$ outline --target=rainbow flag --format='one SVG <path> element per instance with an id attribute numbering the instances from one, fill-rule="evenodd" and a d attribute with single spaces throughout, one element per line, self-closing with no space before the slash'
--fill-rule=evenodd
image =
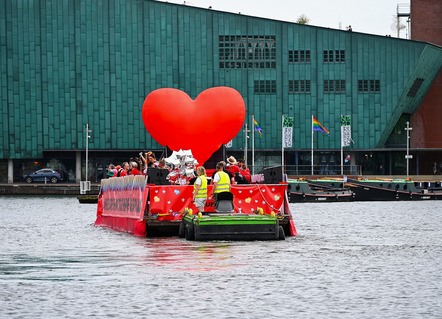
<path id="1" fill-rule="evenodd" d="M 255 131 L 258 131 L 260 136 L 261 141 L 262 139 L 262 130 L 255 118 L 253 119 L 254 121 L 254 125 Z"/>
<path id="2" fill-rule="evenodd" d="M 313 122 L 313 131 L 318 131 L 326 133 L 328 135 L 330 135 L 329 131 L 326 129 L 324 127 L 317 119 L 312 116 Z"/>

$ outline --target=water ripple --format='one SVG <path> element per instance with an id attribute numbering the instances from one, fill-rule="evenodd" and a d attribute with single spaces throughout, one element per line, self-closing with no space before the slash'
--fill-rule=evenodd
<path id="1" fill-rule="evenodd" d="M 104 317 L 109 318 L 134 317 L 165 318 L 295 318 L 437 318 L 442 312 L 440 297 L 442 278 L 441 264 L 442 248 L 442 220 L 440 216 L 441 207 L 438 202 L 350 203 L 291 204 L 299 236 L 278 242 L 191 242 L 178 238 L 137 238 L 131 235 L 93 226 L 96 205 L 80 205 L 73 197 L 18 198 L 14 197 L 1 197 L 0 253 L 0 317 L 11 318 L 35 317 L 56 318 Z"/>

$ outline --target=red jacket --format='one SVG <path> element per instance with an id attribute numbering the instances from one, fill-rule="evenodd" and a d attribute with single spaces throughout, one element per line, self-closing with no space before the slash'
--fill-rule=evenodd
<path id="1" fill-rule="evenodd" d="M 130 175 L 142 175 L 140 171 L 137 169 L 135 168 L 130 171 Z"/>
<path id="2" fill-rule="evenodd" d="M 226 169 L 231 172 L 233 173 L 234 176 L 235 174 L 236 173 L 240 173 L 240 168 L 238 166 L 234 165 L 231 165 L 226 168 Z"/>
<path id="3" fill-rule="evenodd" d="M 245 170 L 241 170 L 240 173 L 242 175 L 246 178 L 249 183 L 251 182 L 251 178 L 250 171 L 248 168 Z"/>

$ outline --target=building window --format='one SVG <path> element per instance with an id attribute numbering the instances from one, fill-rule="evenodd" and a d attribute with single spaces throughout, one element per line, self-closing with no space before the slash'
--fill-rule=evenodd
<path id="1" fill-rule="evenodd" d="M 275 94 L 276 92 L 276 81 L 274 80 L 255 80 L 254 83 L 254 93 L 257 94 Z"/>
<path id="2" fill-rule="evenodd" d="M 345 93 L 345 84 L 346 86 L 345 80 L 324 80 L 324 93 Z"/>
<path id="3" fill-rule="evenodd" d="M 289 93 L 310 93 L 310 86 L 311 88 L 310 80 L 289 80 Z"/>
<path id="4" fill-rule="evenodd" d="M 361 93 L 379 93 L 380 91 L 380 80 L 358 80 L 358 92 Z"/>
<path id="5" fill-rule="evenodd" d="M 424 79 L 420 78 L 416 78 L 413 84 L 409 90 L 407 94 L 407 97 L 415 97 L 417 93 L 424 81 Z"/>
<path id="6" fill-rule="evenodd" d="M 276 68 L 276 36 L 219 36 L 219 63 L 220 68 Z"/>
<path id="7" fill-rule="evenodd" d="M 345 61 L 345 50 L 324 50 L 323 53 L 323 62 L 326 63 L 344 63 Z"/>
<path id="8" fill-rule="evenodd" d="M 289 52 L 289 63 L 310 63 L 310 50 L 292 50 L 290 51 Z"/>

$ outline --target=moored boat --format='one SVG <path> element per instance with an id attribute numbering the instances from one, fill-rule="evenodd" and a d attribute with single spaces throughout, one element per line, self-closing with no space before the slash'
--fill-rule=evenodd
<path id="1" fill-rule="evenodd" d="M 98 202 L 98 195 L 86 194 L 82 194 L 84 195 L 78 195 L 77 198 L 79 202 L 79 203 L 86 204 L 97 204 Z"/>
<path id="2" fill-rule="evenodd" d="M 442 199 L 442 190 L 432 189 L 418 189 L 413 181 L 406 179 L 348 179 L 345 186 L 350 188 L 355 194 L 355 200 L 360 201 L 383 201 L 406 200 L 433 200 Z"/>
<path id="3" fill-rule="evenodd" d="M 316 188 L 324 188 L 333 189 L 331 188 L 338 189 L 349 189 L 344 187 L 344 179 L 342 178 L 319 178 L 317 179 L 309 179 L 308 182 L 311 187 Z"/>
<path id="4" fill-rule="evenodd" d="M 337 188 L 317 185 L 312 187 L 308 181 L 302 180 L 297 180 L 289 179 L 288 181 L 289 203 L 306 202 L 335 202 L 354 201 L 354 195 L 352 191 L 348 189 L 342 188 Z"/>

